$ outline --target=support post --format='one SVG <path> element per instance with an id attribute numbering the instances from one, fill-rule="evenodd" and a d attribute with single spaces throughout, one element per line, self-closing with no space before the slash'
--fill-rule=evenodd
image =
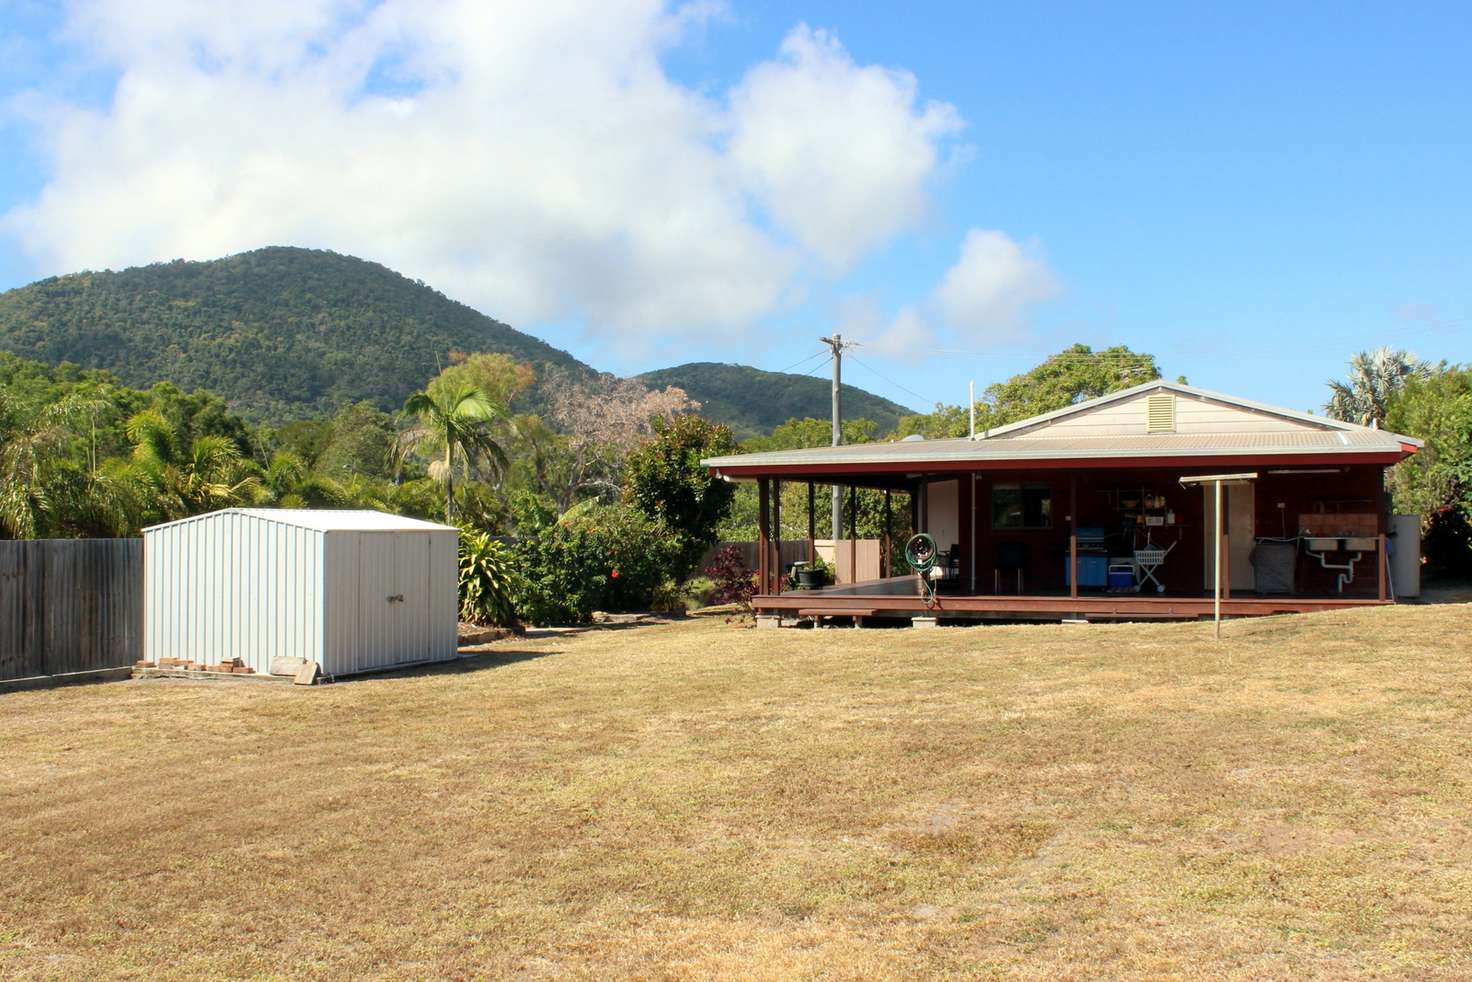
<path id="1" fill-rule="evenodd" d="M 807 527 L 808 541 L 808 562 L 810 567 L 816 564 L 815 525 L 815 484 L 810 480 L 807 485 L 807 511 L 808 523 Z"/>
<path id="2" fill-rule="evenodd" d="M 1218 480 L 1214 482 L 1214 539 L 1215 549 L 1213 603 L 1214 619 L 1214 639 L 1220 641 L 1221 608 L 1222 538 L 1223 534 L 1222 481 Z"/>
<path id="3" fill-rule="evenodd" d="M 891 502 L 891 491 L 887 487 L 883 493 L 884 523 L 883 535 L 881 547 L 881 578 L 885 578 L 891 575 L 892 569 Z"/>
<path id="4" fill-rule="evenodd" d="M 782 540 L 781 507 L 782 482 L 779 477 L 773 481 L 773 497 L 772 502 L 774 538 L 774 593 L 781 595 L 785 578 L 782 557 Z"/>
<path id="5" fill-rule="evenodd" d="M 977 519 L 978 477 L 977 472 L 971 471 L 970 501 L 970 538 L 968 555 L 969 591 L 971 595 L 976 595 L 978 570 L 977 527 Z M 974 391 L 972 395 L 973 413 L 974 417 Z"/>
<path id="6" fill-rule="evenodd" d="M 1388 561 L 1387 550 L 1387 536 L 1383 531 L 1378 534 L 1377 544 L 1378 554 L 1377 568 L 1378 580 L 1378 599 L 1384 602 L 1387 598 L 1387 585 L 1386 570 Z"/>
<path id="7" fill-rule="evenodd" d="M 758 481 L 759 491 L 758 541 L 758 572 L 759 593 L 767 594 L 769 585 L 768 574 L 769 553 L 768 544 L 769 512 L 769 480 L 761 477 Z"/>
<path id="8" fill-rule="evenodd" d="M 1077 492 L 1077 474 L 1071 474 L 1069 488 L 1069 506 L 1070 538 L 1069 542 L 1070 582 L 1070 598 L 1077 598 L 1079 594 L 1078 549 Z"/>
<path id="9" fill-rule="evenodd" d="M 850 543 L 850 568 L 851 582 L 857 582 L 857 539 L 858 535 L 857 526 L 857 485 L 850 485 L 850 515 L 849 519 Z"/>
<path id="10" fill-rule="evenodd" d="M 1222 533 L 1221 551 L 1222 557 L 1222 574 L 1223 578 L 1222 591 L 1224 598 L 1231 599 L 1231 585 L 1230 532 L 1229 528 Z"/>

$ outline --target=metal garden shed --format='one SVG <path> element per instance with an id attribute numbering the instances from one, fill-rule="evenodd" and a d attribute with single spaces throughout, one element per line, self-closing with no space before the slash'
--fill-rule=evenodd
<path id="1" fill-rule="evenodd" d="M 269 672 L 274 657 L 295 657 L 318 663 L 324 676 L 344 675 L 401 665 L 454 658 L 457 651 L 458 577 L 458 531 L 453 527 L 372 511 L 233 508 L 144 529 L 145 606 L 144 659 L 183 658 L 216 664 L 237 658 L 260 673 Z"/>

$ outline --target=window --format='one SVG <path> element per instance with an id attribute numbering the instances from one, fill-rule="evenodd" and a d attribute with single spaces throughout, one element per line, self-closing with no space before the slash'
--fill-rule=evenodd
<path id="1" fill-rule="evenodd" d="M 1044 483 L 999 483 L 992 486 L 992 529 L 1046 529 L 1051 527 L 1051 487 Z"/>

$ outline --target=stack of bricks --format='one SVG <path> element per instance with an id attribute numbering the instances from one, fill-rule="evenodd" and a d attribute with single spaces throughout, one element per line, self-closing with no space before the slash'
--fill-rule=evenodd
<path id="1" fill-rule="evenodd" d="M 245 666 L 241 659 L 237 658 L 227 662 L 211 664 L 186 659 L 172 658 L 161 658 L 158 662 L 158 667 L 194 671 L 200 671 L 235 674 L 253 674 L 255 669 Z M 139 661 L 134 666 L 138 668 L 153 668 L 153 662 Z"/>

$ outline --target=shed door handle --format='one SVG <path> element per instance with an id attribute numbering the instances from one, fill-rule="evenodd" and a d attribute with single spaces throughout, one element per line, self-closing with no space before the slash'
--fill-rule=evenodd
<path id="1" fill-rule="evenodd" d="M 397 595 L 391 595 L 386 598 L 387 602 L 392 603 L 396 602 L 401 603 L 404 601 L 404 595 L 399 594 Z"/>

